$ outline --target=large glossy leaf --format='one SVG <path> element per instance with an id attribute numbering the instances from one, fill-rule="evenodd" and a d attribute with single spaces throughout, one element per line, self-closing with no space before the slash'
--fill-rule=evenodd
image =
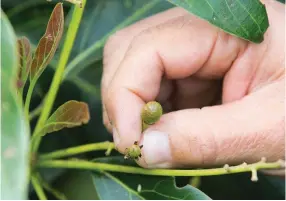
<path id="1" fill-rule="evenodd" d="M 259 0 L 195 0 L 167 0 L 176 5 L 184 8 L 190 12 L 206 20 L 227 32 L 247 40 L 257 43 L 262 42 L 264 34 L 267 29 L 269 25 L 267 14 L 265 7 Z"/>
<path id="2" fill-rule="evenodd" d="M 18 39 L 18 52 L 20 59 L 18 66 L 18 88 L 21 89 L 23 88 L 26 82 L 27 78 L 29 74 L 32 57 L 31 46 L 29 41 L 28 38 L 24 37 Z"/>
<path id="3" fill-rule="evenodd" d="M 180 188 L 176 186 L 175 179 L 172 177 L 152 176 L 127 174 L 123 173 L 113 173 L 89 171 L 82 171 L 81 173 L 77 173 L 74 171 L 70 171 L 70 174 L 67 175 L 58 182 L 56 186 L 60 190 L 66 194 L 69 199 L 89 199 L 94 200 L 98 199 L 105 200 L 139 200 L 143 199 L 154 200 L 166 200 L 181 199 L 186 200 L 193 199 L 200 200 L 211 199 L 201 191 L 189 185 Z M 137 166 L 133 161 L 124 160 L 122 156 L 114 156 L 112 157 L 97 158 L 95 161 L 106 163 Z M 75 189 L 75 192 L 70 192 L 70 189 Z"/>
<path id="4" fill-rule="evenodd" d="M 92 176 L 95 186 L 97 192 L 99 197 L 104 200 L 136 200 L 140 199 L 161 200 L 201 200 L 210 199 L 209 197 L 199 190 L 189 185 L 182 188 L 178 188 L 175 184 L 175 181 L 173 177 L 165 177 L 145 176 L 143 177 L 139 175 L 125 175 L 113 174 L 105 172 L 100 173 L 94 172 Z"/>
<path id="5" fill-rule="evenodd" d="M 201 177 L 201 184 L 200 189 L 208 194 L 212 199 L 217 200 L 285 200 L 285 179 L 281 177 L 269 176 L 258 172 L 259 182 L 252 182 L 249 177 L 249 173 L 244 173 L 229 175 L 225 175 L 206 177 Z"/>
<path id="6" fill-rule="evenodd" d="M 22 108 L 21 98 L 17 94 L 16 81 L 17 83 L 18 54 L 17 56 L 17 40 L 12 27 L 5 14 L 1 10 L 1 126 L 1 199 L 5 200 L 10 199 L 27 199 L 28 169 L 28 150 L 29 128 L 24 114 Z"/>
<path id="7" fill-rule="evenodd" d="M 137 200 L 140 199 L 163 200 L 183 199 L 184 200 L 196 199 L 199 200 L 206 199 L 210 199 L 209 197 L 199 190 L 187 184 L 185 187 L 180 188 L 176 186 L 174 177 L 150 176 L 134 175 L 130 174 L 118 173 L 96 172 L 92 172 L 91 176 L 94 183 L 94 187 L 97 194 L 100 199 L 107 200 L 129 200 L 133 199 Z M 124 160 L 122 156 L 116 157 L 107 157 L 94 160 L 106 163 L 118 164 L 131 165 L 135 165 L 133 162 Z"/>
<path id="8" fill-rule="evenodd" d="M 64 128 L 70 128 L 78 126 L 85 124 L 89 121 L 90 117 L 88 106 L 86 103 L 72 100 L 65 103 L 56 110 L 47 121 L 45 125 L 38 134 L 38 135 L 42 135 L 53 132 L 58 131 Z"/>
<path id="9" fill-rule="evenodd" d="M 55 7 L 52 13 L 48 23 L 46 31 L 44 35 L 39 42 L 32 62 L 31 67 L 30 79 L 32 80 L 35 78 L 37 79 L 42 73 L 53 57 L 58 46 L 61 38 L 62 36 L 64 24 L 64 16 L 62 3 L 58 3 Z"/>
<path id="10" fill-rule="evenodd" d="M 91 175 L 92 174 L 90 171 L 76 170 L 71 170 L 73 171 L 68 171 L 68 173 L 59 178 L 54 185 L 54 187 L 64 193 L 66 197 L 70 200 L 99 200 L 97 193 L 94 188 L 94 184 Z"/>

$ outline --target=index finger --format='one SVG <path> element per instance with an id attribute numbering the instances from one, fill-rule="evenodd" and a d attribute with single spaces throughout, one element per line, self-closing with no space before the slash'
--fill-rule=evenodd
<path id="1" fill-rule="evenodd" d="M 147 29 L 158 25 L 175 18 L 188 14 L 187 11 L 179 7 L 175 7 L 142 20 L 138 22 L 127 27 L 113 35 L 108 41 L 104 48 L 104 55 L 103 62 L 104 66 L 102 79 L 101 86 L 101 90 L 103 103 L 105 102 L 105 92 L 109 85 L 114 75 L 130 44 L 134 36 L 138 35 L 141 32 Z M 103 104 L 103 121 L 108 130 L 112 130 L 111 123 L 110 125 L 109 118 L 105 111 L 105 105 Z"/>

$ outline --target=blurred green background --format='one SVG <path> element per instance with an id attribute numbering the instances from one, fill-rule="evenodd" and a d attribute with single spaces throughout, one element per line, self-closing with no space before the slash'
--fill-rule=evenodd
<path id="1" fill-rule="evenodd" d="M 111 135 L 107 132 L 102 123 L 101 101 L 100 94 L 100 82 L 102 71 L 102 50 L 105 41 L 108 36 L 115 31 L 136 21 L 167 9 L 172 8 L 171 4 L 164 0 L 87 0 L 86 8 L 74 46 L 66 72 L 65 79 L 60 88 L 54 107 L 54 109 L 66 101 L 73 99 L 88 102 L 91 115 L 91 121 L 87 125 L 77 128 L 69 129 L 65 129 L 55 134 L 45 136 L 40 147 L 40 152 L 47 152 L 59 149 L 83 144 L 108 140 L 112 140 Z M 261 175 L 259 177 L 259 182 L 255 183 L 250 181 L 250 173 L 243 174 L 207 177 L 202 178 L 201 182 L 200 189 L 213 199 L 285 199 L 285 188 L 284 179 L 280 178 Z M 55 0 L 48 2 L 45 0 L 2 0 L 2 8 L 9 18 L 18 36 L 27 36 L 35 49 L 38 41 L 44 33 L 47 22 L 54 6 L 59 1 Z M 67 193 L 69 188 L 73 189 L 69 196 L 70 199 L 83 199 L 94 198 L 94 192 L 90 187 L 89 173 L 85 172 L 49 169 L 42 171 L 43 176 L 51 183 Z M 61 45 L 53 60 L 47 69 L 41 77 L 33 96 L 31 110 L 35 109 L 41 102 L 48 90 L 58 61 L 57 59 L 61 50 Z M 67 29 L 72 9 L 71 4 L 65 2 L 65 29 Z M 83 154 L 81 157 L 90 159 L 100 156 L 104 156 L 103 152 Z M 177 183 L 182 186 L 189 182 L 189 178 L 178 178 Z M 30 197 L 32 200 L 36 198 L 34 193 L 31 189 Z M 31 122 L 32 127 L 34 126 L 36 119 Z M 285 0 L 280 1 L 285 3 Z"/>

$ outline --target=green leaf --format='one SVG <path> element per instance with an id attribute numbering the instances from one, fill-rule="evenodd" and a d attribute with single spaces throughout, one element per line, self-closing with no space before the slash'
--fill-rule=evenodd
<path id="1" fill-rule="evenodd" d="M 71 61 L 67 67 L 65 77 L 71 77 L 77 75 L 81 71 L 102 58 L 102 52 L 104 44 L 110 35 L 123 28 L 139 20 L 151 15 L 167 9 L 173 6 L 173 5 L 165 1 L 159 0 L 130 0 L 126 1 L 102 0 L 98 0 L 96 1 L 87 1 L 84 14 L 82 20 L 75 44 L 72 51 Z"/>
<path id="2" fill-rule="evenodd" d="M 37 44 L 43 35 L 43 30 L 45 30 L 51 14 L 57 2 L 55 1 L 50 2 L 39 0 L 25 0 L 27 1 L 20 0 L 20 3 L 11 2 L 12 5 L 6 5 L 10 3 L 3 3 L 3 0 L 2 1 L 2 7 L 6 8 L 6 13 L 15 31 L 17 36 L 26 36 L 30 41 L 32 48 L 33 52 L 37 49 Z M 63 6 L 68 6 L 71 4 L 65 4 Z M 12 0 L 7 0 L 10 1 Z"/>
<path id="3" fill-rule="evenodd" d="M 229 33 L 242 38 L 253 42 L 258 43 L 262 42 L 264 38 L 264 34 L 269 26 L 267 14 L 265 7 L 259 0 L 195 0 L 167 0 L 170 2 L 178 6 L 182 7 L 192 13 Z"/>
<path id="4" fill-rule="evenodd" d="M 42 73 L 53 57 L 61 39 L 63 33 L 64 21 L 64 16 L 62 3 L 58 3 L 55 7 L 52 13 L 48 23 L 46 31 L 44 35 L 40 40 L 35 53 L 31 66 L 30 80 L 37 79 Z"/>
<path id="5" fill-rule="evenodd" d="M 58 131 L 64 128 L 70 128 L 82 125 L 88 123 L 90 116 L 88 106 L 86 103 L 72 100 L 65 103 L 58 108 L 50 117 L 47 121 L 45 125 L 37 135 L 45 135 L 45 134 L 53 132 Z"/>
<path id="6" fill-rule="evenodd" d="M 51 193 L 56 199 L 61 200 L 67 200 L 67 197 L 61 192 L 54 188 L 47 182 L 43 179 L 39 173 L 36 175 L 38 178 L 39 182 L 47 192 Z"/>
<path id="7" fill-rule="evenodd" d="M 92 177 L 94 184 L 94 186 L 98 195 L 101 200 L 143 200 L 144 198 L 135 190 L 131 188 L 125 184 L 120 180 L 112 175 L 106 172 L 93 172 L 91 177 Z"/>
<path id="8" fill-rule="evenodd" d="M 1 118 L 1 176 L 1 199 L 7 200 L 14 199 L 18 200 L 27 199 L 27 195 L 28 173 L 29 169 L 28 154 L 29 127 L 23 111 L 21 99 L 18 95 L 16 86 L 18 65 L 17 52 L 17 39 L 13 29 L 8 19 L 1 8 Z"/>
<path id="9" fill-rule="evenodd" d="M 23 37 L 19 39 L 18 40 L 18 54 L 20 58 L 18 70 L 18 88 L 22 90 L 26 82 L 27 78 L 29 74 L 32 57 L 31 46 L 29 41 L 28 38 L 24 37 Z"/>
<path id="10" fill-rule="evenodd" d="M 54 187 L 64 193 L 66 197 L 70 200 L 99 200 L 99 199 L 96 192 L 94 188 L 94 184 L 91 175 L 92 174 L 90 171 L 76 170 L 70 170 L 72 171 L 68 171 L 68 173 L 62 176 L 54 183 Z"/>
<path id="11" fill-rule="evenodd" d="M 211 197 L 215 200 L 285 200 L 285 179 L 282 177 L 278 177 L 266 175 L 262 172 L 258 173 L 259 182 L 254 182 L 250 181 L 249 177 L 249 173 L 244 173 L 229 175 L 225 175 L 205 177 L 201 177 L 202 181 L 200 189 L 201 189 L 205 192 Z M 276 184 L 272 183 L 274 181 L 278 182 Z"/>
<path id="12" fill-rule="evenodd" d="M 174 177 L 147 176 L 118 173 L 97 172 L 93 172 L 92 176 L 94 183 L 95 188 L 99 198 L 105 200 L 119 200 L 123 199 L 127 200 L 136 199 L 167 200 L 165 199 L 172 200 L 176 199 L 185 200 L 195 199 L 197 200 L 210 199 L 209 197 L 199 190 L 189 185 L 180 188 L 176 186 Z M 95 160 L 98 161 L 108 163 L 122 164 L 123 160 L 121 156 L 119 157 L 108 157 Z"/>

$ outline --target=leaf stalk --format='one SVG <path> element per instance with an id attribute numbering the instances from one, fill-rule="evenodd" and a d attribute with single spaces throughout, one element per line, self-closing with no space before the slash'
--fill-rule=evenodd
<path id="1" fill-rule="evenodd" d="M 48 168 L 58 168 L 77 169 L 81 169 L 103 171 L 118 172 L 125 173 L 146 175 L 167 176 L 209 176 L 229 174 L 247 172 L 253 172 L 253 170 L 268 169 L 274 169 L 283 167 L 285 162 L 280 160 L 276 162 L 268 162 L 260 161 L 256 163 L 251 164 L 247 164 L 243 163 L 242 165 L 232 166 L 228 167 L 227 169 L 223 167 L 222 168 L 204 169 L 187 170 L 185 169 L 146 169 L 138 167 L 119 165 L 109 164 L 105 163 L 93 162 L 77 160 L 78 161 L 70 160 L 40 160 L 36 165 L 37 167 Z"/>
<path id="2" fill-rule="evenodd" d="M 40 200 L 47 200 L 47 196 L 46 196 L 42 186 L 40 182 L 39 178 L 37 174 L 33 174 L 31 177 L 31 181 L 37 195 Z"/>
<path id="3" fill-rule="evenodd" d="M 36 85 L 37 79 L 33 79 L 30 83 L 26 97 L 24 109 L 25 113 L 27 116 L 28 118 L 29 114 L 29 109 L 32 96 L 35 85 Z"/>
<path id="4" fill-rule="evenodd" d="M 108 142 L 94 143 L 88 144 L 74 147 L 60 150 L 45 154 L 43 154 L 39 156 L 39 160 L 48 160 L 60 158 L 67 157 L 75 155 L 93 151 L 104 150 L 108 150 L 110 151 L 115 148 L 114 143 L 110 142 L 106 141 Z"/>

